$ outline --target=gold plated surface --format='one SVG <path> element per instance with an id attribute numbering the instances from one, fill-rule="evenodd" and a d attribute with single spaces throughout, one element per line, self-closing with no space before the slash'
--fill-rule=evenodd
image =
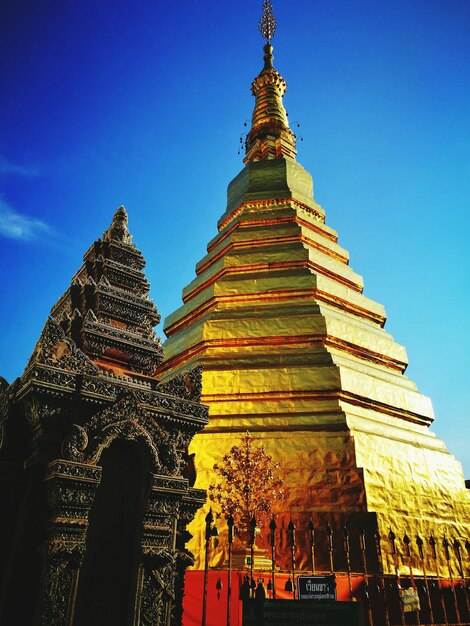
<path id="1" fill-rule="evenodd" d="M 165 379 L 200 364 L 204 366 L 201 401 L 210 407 L 209 426 L 194 438 L 190 451 L 195 453 L 198 487 L 205 488 L 213 481 L 213 468 L 248 429 L 284 470 L 286 500 L 279 509 L 281 538 L 291 517 L 315 514 L 323 524 L 372 515 L 383 540 L 383 566 L 386 573 L 395 574 L 394 558 L 386 538 L 392 526 L 397 537 L 433 534 L 441 543 L 445 534 L 464 542 L 470 535 L 470 500 L 460 465 L 429 428 L 434 418 L 431 403 L 405 374 L 407 353 L 384 328 L 386 317 L 384 307 L 363 295 L 363 280 L 350 266 L 347 251 L 338 244 L 337 233 L 325 223 L 325 212 L 314 200 L 311 176 L 293 159 L 294 153 L 281 150 L 261 160 L 252 143 L 247 145 L 246 168 L 229 184 L 226 210 L 219 221 L 217 235 L 209 242 L 207 255 L 196 265 L 196 277 L 183 291 L 183 306 L 166 319 L 165 359 L 157 374 Z M 196 555 L 195 567 L 200 569 L 205 509 L 192 524 L 192 550 Z M 285 139 L 281 120 L 273 124 L 278 136 L 258 136 L 259 142 L 280 146 Z M 224 564 L 224 541 L 215 552 L 210 565 Z M 437 574 L 435 561 L 427 550 L 425 562 L 428 574 Z M 259 92 L 257 96 L 252 132 L 257 129 Z M 281 96 L 272 96 L 275 107 L 282 106 Z M 446 575 L 441 564 L 439 575 Z"/>
<path id="2" fill-rule="evenodd" d="M 362 294 L 362 280 L 346 263 L 347 255 L 324 228 L 323 222 L 292 202 L 268 207 L 250 205 L 224 226 L 211 244 L 211 252 L 199 263 L 198 276 L 184 291 L 185 304 L 166 321 L 165 361 L 160 372 L 167 376 L 199 363 L 204 365 L 202 401 L 210 405 L 210 423 L 206 430 L 195 438 L 191 452 L 195 452 L 199 487 L 207 487 L 212 479 L 212 468 L 248 428 L 283 466 L 287 498 L 282 510 L 288 515 L 312 511 L 325 513 L 376 512 L 380 532 L 385 537 L 392 525 L 397 535 L 416 533 L 427 537 L 431 531 L 440 538 L 444 531 L 462 539 L 469 535 L 469 500 L 459 463 L 447 452 L 442 441 L 427 429 L 433 420 L 432 404 L 403 373 L 407 364 L 406 351 L 383 329 L 385 310 Z M 192 548 L 197 552 L 202 530 L 196 521 L 192 531 L 195 537 Z M 383 566 L 392 573 L 393 563 L 386 555 Z M 221 565 L 225 557 L 221 551 L 212 563 Z"/>

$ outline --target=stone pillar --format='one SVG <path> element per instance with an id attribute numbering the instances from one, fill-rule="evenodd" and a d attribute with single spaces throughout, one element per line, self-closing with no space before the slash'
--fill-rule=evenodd
<path id="1" fill-rule="evenodd" d="M 50 512 L 48 539 L 44 546 L 44 560 L 41 584 L 41 601 L 36 617 L 35 626 L 68 626 L 72 624 L 75 600 L 80 572 L 80 568 L 85 552 L 86 533 L 88 525 L 88 517 L 101 476 L 101 468 L 93 465 L 87 465 L 59 459 L 48 465 L 45 480 L 46 490 Z"/>
<path id="2" fill-rule="evenodd" d="M 175 608 L 176 595 L 175 590 L 175 583 L 177 575 L 177 562 L 179 553 L 176 547 L 176 538 L 181 502 L 188 490 L 188 481 L 183 478 L 170 478 L 166 476 L 154 475 L 153 482 L 144 516 L 144 527 L 142 539 L 142 560 L 137 597 L 136 623 L 140 626 L 170 626 Z"/>
<path id="3" fill-rule="evenodd" d="M 180 514 L 177 527 L 177 531 L 176 546 L 178 553 L 176 561 L 175 599 L 172 617 L 172 626 L 178 626 L 182 623 L 183 615 L 183 608 L 185 577 L 187 567 L 194 565 L 194 556 L 186 549 L 186 544 L 192 537 L 191 533 L 187 530 L 187 525 L 192 521 L 197 510 L 205 504 L 206 498 L 206 492 L 203 490 L 191 488 L 180 504 Z"/>

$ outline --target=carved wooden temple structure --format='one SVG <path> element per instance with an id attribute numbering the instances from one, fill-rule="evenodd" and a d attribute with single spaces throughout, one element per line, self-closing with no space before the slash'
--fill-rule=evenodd
<path id="1" fill-rule="evenodd" d="M 375 563 L 385 575 L 397 574 L 396 550 L 405 555 L 402 538 L 411 536 L 415 555 L 411 571 L 424 572 L 414 541 L 417 536 L 425 539 L 424 562 L 430 575 L 450 575 L 445 561 L 439 571 L 427 540 L 434 537 L 440 551 L 446 537 L 462 546 L 470 539 L 470 497 L 460 465 L 430 428 L 434 418 L 431 401 L 419 392 L 414 382 L 406 376 L 407 353 L 385 329 L 385 308 L 364 295 L 363 279 L 350 266 L 348 252 L 339 244 L 337 232 L 326 223 L 325 211 L 314 199 L 312 176 L 296 161 L 296 138 L 289 125 L 282 99 L 287 85 L 273 65 L 272 40 L 275 23 L 267 1 L 260 27 L 265 40 L 263 68 L 252 84 L 255 105 L 245 147 L 244 167 L 228 186 L 226 209 L 217 223 L 218 231 L 196 267 L 196 278 L 183 289 L 183 305 L 165 320 L 165 356 L 157 375 L 170 378 L 203 365 L 201 401 L 210 407 L 209 425 L 193 439 L 190 449 L 196 454 L 197 485 L 206 489 L 215 478 L 213 467 L 248 430 L 284 470 L 286 500 L 277 507 L 280 543 L 286 545 L 289 520 L 304 530 L 311 518 L 325 545 L 328 523 L 341 546 L 343 525 L 357 530 L 362 527 L 383 543 Z M 190 548 L 196 556 L 196 569 L 204 567 L 204 519 L 209 505 L 197 515 L 190 528 L 194 537 Z M 296 567 L 309 568 L 308 540 L 299 536 L 296 549 Z M 228 557 L 223 539 L 210 558 L 211 567 L 222 567 Z M 328 570 L 328 550 L 323 551 L 319 567 Z M 269 549 L 269 529 L 265 530 L 259 544 Z M 280 553 L 278 565 L 288 570 L 288 550 L 284 559 Z M 224 520 L 220 522 L 222 533 L 227 533 Z M 397 542 L 389 539 L 392 528 Z"/>
<path id="2" fill-rule="evenodd" d="M 149 285 L 143 272 L 145 261 L 129 235 L 124 207 L 118 209 L 108 230 L 90 247 L 69 288 L 53 308 L 23 375 L 9 386 L 2 380 L 0 403 L 0 473 L 2 505 L 0 543 L 1 572 L 0 623 L 12 626 L 89 626 L 120 625 L 165 626 L 180 624 L 185 568 L 193 560 L 185 545 L 188 536 L 186 526 L 205 499 L 205 492 L 193 488 L 194 478 L 186 451 L 193 436 L 207 424 L 207 408 L 199 404 L 201 372 L 197 366 L 163 384 L 153 376 L 163 357 L 161 342 L 152 329 L 160 319 L 154 304 L 148 297 Z"/>

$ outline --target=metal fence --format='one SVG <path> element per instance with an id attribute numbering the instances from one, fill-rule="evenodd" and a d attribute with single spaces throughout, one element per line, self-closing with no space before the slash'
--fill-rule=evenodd
<path id="1" fill-rule="evenodd" d="M 324 525 L 316 527 L 312 520 L 296 526 L 293 521 L 279 530 L 274 517 L 265 533 L 263 564 L 257 562 L 256 533 L 256 520 L 252 519 L 246 545 L 234 544 L 233 520 L 229 519 L 226 545 L 228 556 L 223 569 L 227 570 L 227 590 L 219 589 L 219 593 L 227 592 L 227 618 L 224 623 L 230 624 L 230 605 L 232 598 L 232 571 L 243 569 L 244 582 L 239 589 L 240 599 L 264 595 L 269 598 L 298 598 L 297 581 L 298 576 L 334 575 L 337 588 L 337 599 L 363 603 L 364 623 L 370 626 L 470 624 L 470 540 L 450 534 L 425 537 L 418 535 L 398 537 L 391 528 L 386 536 L 371 528 Z M 233 556 L 238 551 L 247 553 L 244 567 L 233 567 Z M 214 537 L 214 518 L 206 530 L 206 538 Z M 209 538 L 206 542 L 206 571 L 209 561 L 211 543 Z M 204 584 L 204 600 L 208 592 Z"/>

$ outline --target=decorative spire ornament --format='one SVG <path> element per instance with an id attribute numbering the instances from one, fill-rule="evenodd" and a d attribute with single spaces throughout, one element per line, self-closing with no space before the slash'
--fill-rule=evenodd
<path id="1" fill-rule="evenodd" d="M 273 48 L 270 42 L 274 35 L 276 27 L 276 22 L 270 0 L 264 0 L 262 16 L 259 23 L 259 30 L 266 42 L 263 48 L 264 54 L 263 58 L 264 64 L 263 68 L 252 84 L 252 93 L 256 99 L 251 128 L 247 135 L 245 143 L 246 155 L 244 159 L 245 164 L 257 161 L 282 157 L 295 159 L 296 153 L 296 136 L 290 128 L 282 99 L 287 87 L 285 80 L 273 66 Z"/>
<path id="2" fill-rule="evenodd" d="M 262 36 L 269 43 L 274 36 L 277 24 L 273 11 L 272 4 L 269 0 L 263 0 L 263 4 L 262 15 L 259 22 L 259 29 Z"/>

